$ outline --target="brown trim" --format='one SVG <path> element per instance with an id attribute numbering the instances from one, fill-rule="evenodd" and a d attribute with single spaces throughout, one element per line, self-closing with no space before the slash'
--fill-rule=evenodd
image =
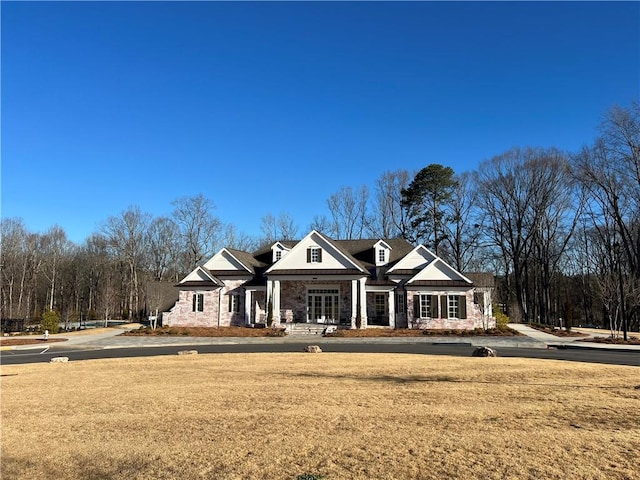
<path id="1" fill-rule="evenodd" d="M 418 281 L 409 282 L 408 281 L 406 285 L 410 287 L 417 286 L 440 287 L 465 287 L 470 288 L 474 285 L 465 281 L 457 280 L 416 280 Z"/>
<path id="2" fill-rule="evenodd" d="M 285 270 L 274 270 L 267 273 L 267 276 L 282 275 L 353 275 L 366 276 L 361 271 L 353 269 L 287 269 Z"/>

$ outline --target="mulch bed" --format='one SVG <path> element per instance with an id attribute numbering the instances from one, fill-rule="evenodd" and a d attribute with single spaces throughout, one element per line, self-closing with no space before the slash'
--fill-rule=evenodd
<path id="1" fill-rule="evenodd" d="M 590 342 L 602 344 L 625 345 L 640 345 L 640 337 L 628 336 L 628 340 L 625 342 L 622 337 L 618 338 L 608 337 L 596 337 L 583 340 L 586 342 Z"/>
<path id="2" fill-rule="evenodd" d="M 553 335 L 559 337 L 587 337 L 590 335 L 583 333 L 577 332 L 569 330 L 561 329 L 549 326 L 541 325 L 529 324 L 530 327 L 545 333 Z"/>
<path id="3" fill-rule="evenodd" d="M 416 337 L 429 336 L 440 337 L 453 336 L 457 337 L 490 336 L 522 336 L 519 332 L 506 327 L 501 329 L 495 328 L 486 330 L 482 329 L 466 330 L 444 329 L 381 329 L 375 328 L 369 329 L 339 330 L 326 336 L 330 337 Z"/>
<path id="4" fill-rule="evenodd" d="M 271 337 L 284 335 L 283 329 L 263 328 L 229 327 L 161 327 L 154 330 L 149 327 L 145 327 L 138 329 L 129 331 L 122 334 L 124 336 L 181 336 L 204 337 Z"/>
<path id="5" fill-rule="evenodd" d="M 41 338 L 14 338 L 0 337 L 0 346 L 15 346 L 36 344 L 40 344 L 45 345 L 49 343 L 63 342 L 68 340 L 65 338 L 50 338 L 46 341 Z"/>
<path id="6" fill-rule="evenodd" d="M 200 327 L 163 327 L 153 330 L 148 327 L 144 327 L 121 334 L 127 336 L 182 336 L 205 337 L 279 337 L 285 335 L 283 329 L 263 328 L 229 327 L 212 328 Z M 508 328 L 500 329 L 450 330 L 392 329 L 373 328 L 369 329 L 339 330 L 326 336 L 331 337 L 399 337 L 434 336 L 518 336 L 522 334 Z"/>

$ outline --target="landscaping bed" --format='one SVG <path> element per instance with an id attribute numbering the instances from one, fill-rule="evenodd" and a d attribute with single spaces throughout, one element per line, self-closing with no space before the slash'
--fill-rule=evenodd
<path id="1" fill-rule="evenodd" d="M 545 333 L 553 335 L 559 337 L 588 337 L 588 334 L 578 332 L 559 328 L 547 325 L 539 324 L 532 323 L 527 325 L 530 327 Z"/>
<path id="2" fill-rule="evenodd" d="M 18 338 L 4 337 L 0 337 L 0 346 L 15 346 L 35 344 L 40 344 L 45 345 L 49 343 L 68 341 L 66 338 L 50 338 L 46 341 L 42 338 Z"/>
<path id="3" fill-rule="evenodd" d="M 325 336 L 329 337 L 413 337 L 432 336 L 436 337 L 447 336 L 463 337 L 480 336 L 520 336 L 520 333 L 507 327 L 484 329 L 479 328 L 471 330 L 447 329 L 401 329 L 379 328 L 338 330 Z"/>
<path id="4" fill-rule="evenodd" d="M 283 328 L 214 327 L 161 327 L 154 330 L 149 327 L 144 327 L 123 333 L 124 336 L 180 336 L 203 337 L 280 337 L 286 335 Z M 522 334 L 506 327 L 488 329 L 458 330 L 453 329 L 443 330 L 408 329 L 377 328 L 338 330 L 325 336 L 330 337 L 398 337 L 449 336 L 517 336 Z"/>
<path id="5" fill-rule="evenodd" d="M 124 336 L 181 336 L 204 337 L 270 337 L 285 336 L 284 329 L 262 328 L 234 327 L 163 327 L 152 329 L 149 327 L 141 327 L 141 328 L 129 331 L 122 334 Z"/>
<path id="6" fill-rule="evenodd" d="M 597 337 L 586 339 L 583 341 L 602 344 L 623 345 L 640 345 L 640 337 L 628 336 L 628 340 L 624 341 L 622 337 L 614 337 L 608 336 L 610 337 Z"/>

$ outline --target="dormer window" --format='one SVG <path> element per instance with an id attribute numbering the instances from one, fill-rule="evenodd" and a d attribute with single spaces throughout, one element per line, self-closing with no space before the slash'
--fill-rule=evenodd
<path id="1" fill-rule="evenodd" d="M 271 248 L 272 252 L 272 263 L 275 263 L 282 259 L 283 257 L 287 255 L 287 254 L 290 249 L 289 249 L 281 243 L 280 242 L 276 242 Z"/>
<path id="2" fill-rule="evenodd" d="M 380 240 L 374 245 L 375 261 L 376 266 L 383 266 L 388 264 L 390 260 L 391 250 L 392 250 L 388 243 L 382 240 Z"/>
<path id="3" fill-rule="evenodd" d="M 311 247 L 307 249 L 307 263 L 321 263 L 322 261 L 322 249 L 319 247 Z"/>

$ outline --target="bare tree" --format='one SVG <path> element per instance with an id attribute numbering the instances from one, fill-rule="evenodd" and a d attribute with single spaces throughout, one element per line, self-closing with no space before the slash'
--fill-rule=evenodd
<path id="1" fill-rule="evenodd" d="M 362 238 L 367 223 L 367 207 L 369 195 L 367 186 L 363 186 L 356 190 L 343 186 L 327 200 L 328 207 L 331 215 L 332 223 L 332 233 L 335 239 L 344 239 L 349 240 Z"/>
<path id="2" fill-rule="evenodd" d="M 126 305 L 128 312 L 135 312 L 137 317 L 141 306 L 140 299 L 141 294 L 140 285 L 140 269 L 143 263 L 147 247 L 146 243 L 148 227 L 150 222 L 150 215 L 141 211 L 138 206 L 131 206 L 119 216 L 109 217 L 102 228 L 102 232 L 106 238 L 109 246 L 115 256 L 123 262 L 127 267 L 128 300 Z"/>
<path id="3" fill-rule="evenodd" d="M 633 287 L 640 279 L 640 105 L 635 102 L 628 108 L 615 107 L 608 112 L 600 127 L 601 134 L 592 147 L 585 148 L 575 157 L 575 171 L 588 197 L 589 217 L 601 240 L 608 242 L 608 250 L 616 249 L 625 261 L 621 263 L 618 277 L 620 296 L 625 298 L 625 291 L 632 291 Z M 628 298 L 631 303 L 623 302 L 620 306 L 624 336 L 626 340 L 628 324 L 640 324 L 640 304 L 634 301 L 635 296 L 631 294 Z"/>
<path id="4" fill-rule="evenodd" d="M 212 214 L 215 207 L 214 202 L 199 194 L 191 197 L 182 197 L 172 202 L 174 208 L 173 219 L 179 227 L 182 240 L 182 247 L 186 256 L 185 270 L 191 270 L 200 264 L 214 252 L 217 246 L 218 236 L 221 225 L 220 220 Z"/>
<path id="5" fill-rule="evenodd" d="M 314 215 L 313 221 L 309 226 L 309 230 L 314 230 L 319 232 L 324 233 L 330 236 L 333 236 L 333 230 L 331 225 L 332 223 L 330 219 L 324 215 Z"/>
<path id="6" fill-rule="evenodd" d="M 376 182 L 375 194 L 373 200 L 372 211 L 371 215 L 368 219 L 367 229 L 374 237 L 383 238 L 405 237 L 409 229 L 409 222 L 406 214 L 406 210 L 402 206 L 402 191 L 407 188 L 410 182 L 411 178 L 409 171 L 405 170 L 385 171 Z"/>
<path id="7" fill-rule="evenodd" d="M 472 266 L 479 266 L 474 261 L 479 254 L 479 243 L 483 232 L 484 212 L 477 207 L 477 195 L 470 174 L 457 175 L 455 181 L 455 187 L 452 194 L 448 215 L 449 221 L 444 224 L 444 239 L 446 256 L 453 266 L 461 272 L 469 271 Z"/>
<path id="8" fill-rule="evenodd" d="M 568 187 L 571 183 L 567 162 L 563 155 L 552 149 L 520 149 L 516 148 L 481 164 L 475 176 L 480 202 L 487 216 L 487 231 L 494 245 L 501 252 L 509 285 L 514 291 L 517 310 L 512 315 L 516 320 L 521 318 L 529 322 L 541 306 L 532 302 L 536 292 L 543 296 L 548 295 L 550 287 L 550 277 L 557 266 L 559 257 L 564 251 L 575 226 L 575 211 L 571 199 L 575 191 Z M 547 322 L 548 308 L 537 312 Z M 533 267 L 543 269 L 541 273 Z M 543 301 L 548 305 L 548 298 Z"/>
<path id="9" fill-rule="evenodd" d="M 291 215 L 286 212 L 281 212 L 276 218 L 271 212 L 262 217 L 261 222 L 261 226 L 262 236 L 260 242 L 263 245 L 272 243 L 278 240 L 291 240 L 296 238 L 298 234 L 299 228 L 291 216 Z"/>
<path id="10" fill-rule="evenodd" d="M 223 238 L 223 244 L 227 247 L 248 252 L 255 250 L 258 246 L 259 242 L 254 238 L 242 232 L 238 232 L 237 228 L 231 224 L 227 224 L 224 229 Z"/>
<path id="11" fill-rule="evenodd" d="M 49 291 L 49 310 L 53 310 L 55 302 L 55 290 L 60 272 L 60 264 L 67 256 L 72 246 L 71 242 L 67 238 L 66 233 L 59 225 L 53 225 L 41 238 L 41 251 L 44 260 L 42 271 L 50 286 Z"/>
<path id="12" fill-rule="evenodd" d="M 153 279 L 157 281 L 163 281 L 169 272 L 173 270 L 176 277 L 175 270 L 177 270 L 177 259 L 179 255 L 180 241 L 180 233 L 177 225 L 171 218 L 165 217 L 158 217 L 151 221 L 148 231 L 148 259 L 149 269 Z"/>

